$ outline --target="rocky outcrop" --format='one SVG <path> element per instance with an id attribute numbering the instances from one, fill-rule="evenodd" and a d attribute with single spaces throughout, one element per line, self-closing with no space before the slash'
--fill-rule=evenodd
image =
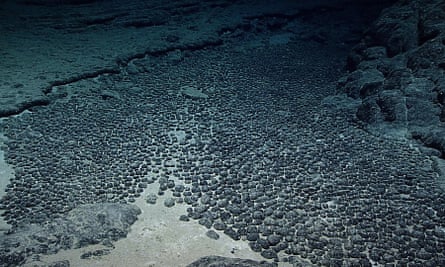
<path id="1" fill-rule="evenodd" d="M 0 244 L 0 258 L 1 266 L 16 266 L 23 263 L 27 257 L 33 254 L 51 254 L 63 249 L 77 248 L 100 243 L 106 245 L 121 238 L 126 237 L 131 225 L 135 222 L 140 212 L 139 208 L 133 205 L 112 203 L 102 203 L 100 204 L 87 204 L 74 209 L 64 216 L 46 224 L 28 224 L 18 228 L 13 232 L 2 237 Z"/>
<path id="2" fill-rule="evenodd" d="M 360 43 L 356 45 L 350 54 L 347 61 L 348 74 L 339 81 L 338 86 L 340 92 L 355 100 L 360 100 L 354 111 L 358 120 L 364 123 L 366 128 L 376 134 L 394 137 L 410 137 L 420 140 L 426 145 L 439 150 L 442 156 L 445 151 L 445 42 L 445 2 L 438 0 L 428 0 L 426 1 L 401 1 L 384 11 L 376 21 L 366 32 Z"/>

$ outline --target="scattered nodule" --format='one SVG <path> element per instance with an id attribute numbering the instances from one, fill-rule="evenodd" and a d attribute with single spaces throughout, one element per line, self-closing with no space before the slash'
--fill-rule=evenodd
<path id="1" fill-rule="evenodd" d="M 265 249 L 267 250 L 263 250 L 261 253 L 262 256 L 267 259 L 273 259 L 278 257 L 277 253 L 271 249 Z"/>
<path id="2" fill-rule="evenodd" d="M 166 198 L 164 201 L 164 205 L 167 207 L 173 207 L 175 204 L 175 199 L 173 198 Z"/>
<path id="3" fill-rule="evenodd" d="M 186 215 L 181 215 L 179 218 L 180 221 L 189 221 L 190 220 L 188 216 Z"/>
<path id="4" fill-rule="evenodd" d="M 157 198 L 158 198 L 157 195 L 153 194 L 151 194 L 151 193 L 147 195 L 146 198 L 146 202 L 149 204 L 156 204 Z"/>
<path id="5" fill-rule="evenodd" d="M 209 238 L 217 240 L 220 238 L 219 234 L 217 233 L 213 230 L 210 230 L 206 232 L 206 234 Z"/>

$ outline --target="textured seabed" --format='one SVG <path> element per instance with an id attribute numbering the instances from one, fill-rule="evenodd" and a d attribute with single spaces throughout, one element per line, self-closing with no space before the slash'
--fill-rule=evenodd
<path id="1" fill-rule="evenodd" d="M 181 219 L 195 219 L 205 227 L 221 231 L 236 240 L 243 239 L 264 258 L 326 266 L 368 266 L 372 264 L 403 263 L 409 262 L 423 266 L 445 265 L 445 223 L 444 192 L 437 186 L 431 160 L 407 142 L 381 139 L 361 131 L 347 115 L 328 110 L 321 105 L 321 99 L 333 93 L 345 52 L 310 42 L 248 49 L 227 49 L 223 47 L 199 51 L 167 54 L 156 60 L 151 58 L 137 59 L 120 75 L 104 75 L 78 85 L 74 94 L 69 85 L 57 89 L 67 96 L 46 107 L 36 108 L 19 116 L 7 118 L 0 127 L 7 137 L 6 159 L 15 169 L 15 177 L 10 184 L 1 204 L 8 209 L 3 215 L 10 224 L 17 226 L 23 223 L 41 223 L 58 217 L 81 204 L 104 202 L 134 202 L 146 188 L 158 183 L 161 195 L 168 190 L 173 191 L 174 201 L 189 204 L 188 212 Z M 197 89 L 209 97 L 191 97 L 180 93 L 187 88 Z"/>

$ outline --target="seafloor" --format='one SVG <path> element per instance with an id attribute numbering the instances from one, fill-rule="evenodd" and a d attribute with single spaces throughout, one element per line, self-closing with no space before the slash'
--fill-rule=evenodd
<path id="1" fill-rule="evenodd" d="M 4 220 L 13 227 L 2 238 L 2 259 L 41 266 L 45 254 L 102 244 L 106 249 L 86 251 L 70 266 L 100 266 L 101 260 L 109 264 L 115 242 L 131 232 L 131 225 L 151 218 L 142 205 L 156 205 L 159 210 L 181 207 L 175 220 L 188 224 L 198 222 L 211 243 L 223 236 L 242 241 L 251 254 L 231 253 L 240 258 L 253 258 L 297 266 L 367 266 L 393 264 L 399 266 L 445 266 L 445 230 L 444 192 L 438 184 L 431 160 L 408 141 L 385 139 L 368 134 L 346 113 L 330 109 L 324 98 L 333 93 L 350 46 L 307 39 L 292 39 L 278 32 L 229 40 L 222 45 L 201 49 L 177 50 L 133 59 L 117 73 L 108 73 L 52 88 L 52 93 L 59 96 L 51 104 L 37 107 L 1 120 L 1 131 L 6 137 L 4 148 L 6 162 L 12 166 L 15 172 L 1 201 Z M 164 266 L 156 261 L 127 259 L 134 266 Z M 185 245 L 180 252 L 193 254 L 206 248 Z M 177 259 L 177 266 L 185 266 L 193 261 L 184 255 Z M 61 266 L 69 266 L 66 254 L 54 259 Z M 143 241 L 160 247 L 163 237 Z M 164 254 L 175 254 L 176 247 L 164 248 Z M 146 250 L 147 257 L 156 258 L 152 251 Z M 162 211 L 153 214 L 162 218 Z"/>

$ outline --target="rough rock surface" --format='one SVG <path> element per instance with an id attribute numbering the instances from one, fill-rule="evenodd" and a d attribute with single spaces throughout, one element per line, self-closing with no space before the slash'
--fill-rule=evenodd
<path id="1" fill-rule="evenodd" d="M 11 233 L 4 235 L 0 241 L 0 258 L 1 266 L 17 266 L 25 261 L 29 255 L 43 253 L 43 254 L 54 253 L 61 249 L 79 248 L 93 244 L 103 243 L 107 244 L 111 241 L 115 241 L 126 236 L 130 227 L 136 220 L 140 212 L 139 208 L 133 205 L 113 203 L 102 203 L 100 204 L 90 204 L 82 205 L 70 211 L 66 215 L 44 224 L 24 224 L 15 228 Z"/>
<path id="2" fill-rule="evenodd" d="M 443 157 L 445 152 L 445 8 L 445 2 L 440 0 L 428 0 L 426 1 L 400 1 L 392 7 L 386 9 L 372 26 L 367 30 L 363 39 L 352 51 L 348 58 L 348 66 L 349 74 L 339 80 L 339 91 L 356 100 L 360 100 L 354 109 L 356 117 L 365 124 L 366 128 L 374 133 L 394 137 L 411 137 L 419 140 L 424 144 L 440 151 L 437 155 Z"/>
<path id="3" fill-rule="evenodd" d="M 277 264 L 265 262 L 261 262 L 250 260 L 235 258 L 231 258 L 216 256 L 208 256 L 199 259 L 191 264 L 187 265 L 187 267 L 272 267 L 277 266 Z"/>

